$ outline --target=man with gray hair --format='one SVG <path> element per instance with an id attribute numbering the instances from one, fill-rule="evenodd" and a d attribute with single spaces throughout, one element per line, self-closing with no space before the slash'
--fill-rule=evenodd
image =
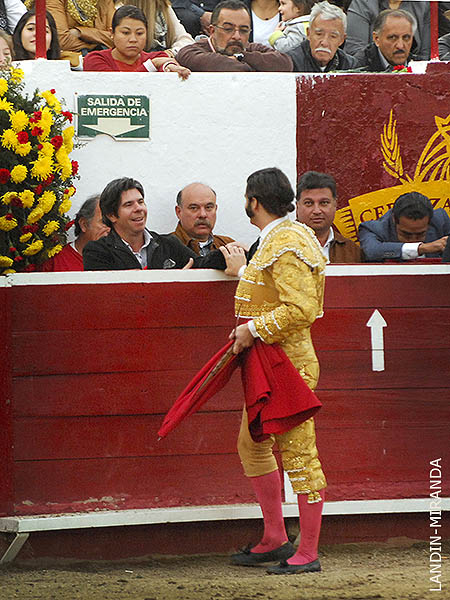
<path id="1" fill-rule="evenodd" d="M 82 253 L 84 248 L 89 241 L 95 241 L 108 234 L 111 229 L 102 221 L 102 214 L 99 205 L 100 195 L 95 195 L 88 198 L 82 205 L 74 218 L 75 234 L 75 240 L 69 243 L 57 254 L 42 265 L 41 270 L 47 272 L 84 271 Z"/>
<path id="2" fill-rule="evenodd" d="M 355 58 L 347 54 L 339 48 L 346 38 L 346 15 L 340 8 L 324 0 L 314 5 L 310 15 L 310 23 L 306 40 L 297 47 L 287 53 L 292 59 L 294 65 L 293 72 L 323 72 L 348 70 L 358 66 Z"/>
<path id="3" fill-rule="evenodd" d="M 396 66 L 407 66 L 410 61 L 417 58 L 411 54 L 411 48 L 417 28 L 417 21 L 411 13 L 401 9 L 391 10 L 387 9 L 380 12 L 374 23 L 373 32 L 373 42 L 355 54 L 355 57 L 358 61 L 358 67 L 362 67 L 362 70 L 373 72 L 392 72 Z"/>

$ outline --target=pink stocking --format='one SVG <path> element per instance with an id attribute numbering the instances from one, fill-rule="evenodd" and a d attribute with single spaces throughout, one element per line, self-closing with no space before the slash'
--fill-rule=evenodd
<path id="1" fill-rule="evenodd" d="M 281 481 L 279 471 L 277 470 L 268 474 L 250 478 L 255 493 L 262 510 L 264 521 L 264 534 L 262 539 L 258 545 L 252 548 L 252 552 L 267 552 L 277 548 L 288 541 L 282 512 L 281 489 Z"/>
<path id="2" fill-rule="evenodd" d="M 315 560 L 318 558 L 318 545 L 320 533 L 322 513 L 324 497 L 324 490 L 320 490 L 322 501 L 313 503 L 308 503 L 308 494 L 298 494 L 298 498 L 300 525 L 300 544 L 296 553 L 287 562 L 290 564 L 299 565 L 306 564 Z"/>

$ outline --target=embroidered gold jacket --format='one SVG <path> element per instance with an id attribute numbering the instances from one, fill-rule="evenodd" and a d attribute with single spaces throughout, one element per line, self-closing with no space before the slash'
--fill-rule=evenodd
<path id="1" fill-rule="evenodd" d="M 279 343 L 309 386 L 314 390 L 319 374 L 319 366 L 310 335 L 310 328 L 315 319 L 323 315 L 323 306 L 326 259 L 312 230 L 304 224 L 285 220 L 272 229 L 261 243 L 259 248 L 246 268 L 236 290 L 235 303 L 236 313 L 243 317 L 253 318 L 257 333 L 265 343 Z"/>

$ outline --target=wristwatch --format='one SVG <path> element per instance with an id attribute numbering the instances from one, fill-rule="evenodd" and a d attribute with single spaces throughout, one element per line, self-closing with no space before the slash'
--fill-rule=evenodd
<path id="1" fill-rule="evenodd" d="M 245 57 L 243 53 L 236 53 L 232 55 L 240 62 L 243 62 Z"/>

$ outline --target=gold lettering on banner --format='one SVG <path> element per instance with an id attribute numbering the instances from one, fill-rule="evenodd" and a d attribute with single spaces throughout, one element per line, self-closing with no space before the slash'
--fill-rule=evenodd
<path id="1" fill-rule="evenodd" d="M 416 167 L 412 178 L 404 171 L 400 149 L 400 144 L 396 130 L 397 122 L 393 117 L 393 111 L 391 109 L 388 122 L 384 126 L 381 135 L 381 151 L 383 158 L 383 168 L 401 184 L 361 195 L 350 199 L 348 205 L 338 210 L 336 214 L 334 223 L 338 229 L 344 236 L 357 241 L 357 233 L 359 224 L 368 220 L 378 219 L 389 210 L 400 195 L 412 191 L 420 192 L 430 198 L 434 208 L 444 208 L 450 216 L 450 114 L 445 118 L 434 116 L 437 130 L 431 137 L 423 150 Z"/>

